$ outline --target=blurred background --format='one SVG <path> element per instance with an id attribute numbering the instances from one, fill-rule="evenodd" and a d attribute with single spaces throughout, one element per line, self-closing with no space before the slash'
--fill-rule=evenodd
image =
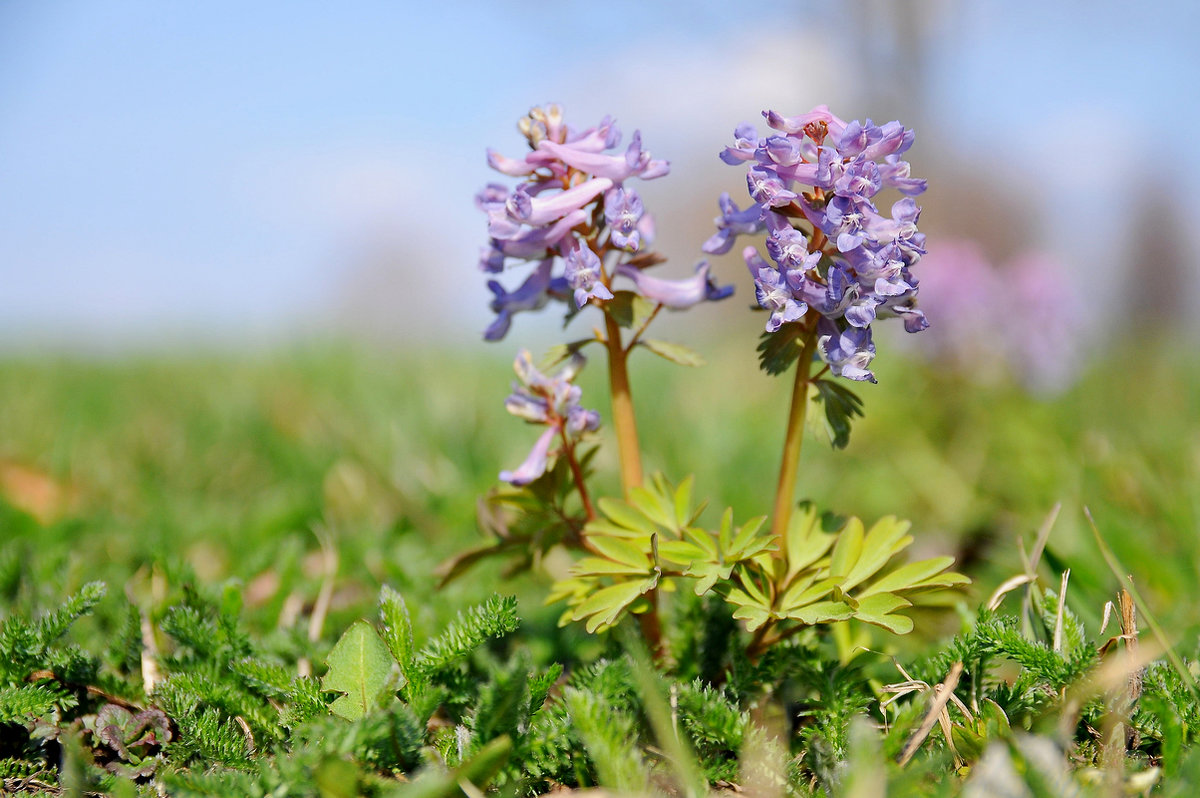
<path id="1" fill-rule="evenodd" d="M 1200 131 L 1200 4 L 1183 0 L 1134 5 L 1076 0 L 794 2 L 404 2 L 306 3 L 15 2 L 0 2 L 0 589 L 46 591 L 101 575 L 119 584 L 157 562 L 258 586 L 272 617 L 295 594 L 316 594 L 319 540 L 336 542 L 344 578 L 334 609 L 355 614 L 381 581 L 428 593 L 437 560 L 476 542 L 474 499 L 528 452 L 530 430 L 501 412 L 514 352 L 564 340 L 552 315 L 522 314 L 502 345 L 483 344 L 489 294 L 477 265 L 487 226 L 472 197 L 490 179 L 484 148 L 517 155 L 523 144 L 514 124 L 532 105 L 559 101 L 576 127 L 592 127 L 606 112 L 673 166 L 671 176 L 643 185 L 647 209 L 657 216 L 663 276 L 689 276 L 724 191 L 744 196 L 744 173 L 716 159 L 736 125 L 771 107 L 790 116 L 825 102 L 842 118 L 898 119 L 917 131 L 912 172 L 929 180 L 921 224 L 931 244 L 917 271 L 932 329 L 912 337 L 880 325 L 879 385 L 863 387 L 866 413 L 845 453 L 808 443 L 800 492 L 839 512 L 913 517 L 922 554 L 954 550 L 982 594 L 1020 567 L 1016 538 L 1027 542 L 1057 501 L 1064 506 L 1046 555 L 1056 573 L 1070 563 L 1094 622 L 1114 586 L 1083 521 L 1085 503 L 1132 572 L 1153 575 L 1153 594 L 1180 622 L 1200 622 L 1200 606 L 1171 600 L 1200 581 L 1200 361 L 1200 225 L 1194 223 Z M 640 358 L 634 378 L 651 467 L 697 477 L 698 490 L 744 517 L 765 509 L 777 459 L 788 388 L 757 373 L 752 351 L 761 327 L 745 268 L 735 256 L 715 260 L 720 280 L 738 286 L 734 299 L 664 320 L 714 363 L 696 372 Z M 584 372 L 585 396 L 604 409 L 602 368 Z M 537 610 L 544 585 L 522 607 L 550 629 L 557 609 Z M 616 455 L 605 448 L 596 464 L 610 476 Z M 461 587 L 470 594 L 497 589 L 484 579 Z"/>
<path id="2" fill-rule="evenodd" d="M 319 3 L 96 2 L 0 3 L 0 346 L 111 352 L 179 344 L 242 348 L 332 332 L 393 344 L 471 343 L 487 324 L 486 291 L 474 264 L 486 230 L 471 195 L 489 179 L 484 147 L 517 154 L 523 145 L 514 123 L 532 105 L 557 100 L 580 128 L 612 112 L 627 134 L 639 127 L 652 154 L 672 160 L 672 176 L 646 186 L 647 205 L 659 218 L 660 243 L 683 276 L 709 234 L 720 190 L 744 193 L 742 175 L 715 158 L 736 125 L 770 107 L 792 115 L 824 102 L 843 118 L 899 119 L 918 130 L 913 172 L 930 178 L 923 219 L 935 261 L 971 259 L 979 268 L 1041 273 L 1055 289 L 1072 333 L 1054 347 L 1147 326 L 1183 324 L 1193 334 L 1200 283 L 1200 231 L 1187 204 L 1200 180 L 1200 106 L 1190 98 L 1200 75 L 1200 6 L 1181 0 L 1131 10 L 1116 4 L 1022 0 L 823 3 L 785 2 L 752 11 L 709 0 L 682 3 L 360 2 L 333 13 Z M 718 268 L 749 293 L 736 257 Z M 744 318 L 741 298 L 720 310 Z"/>

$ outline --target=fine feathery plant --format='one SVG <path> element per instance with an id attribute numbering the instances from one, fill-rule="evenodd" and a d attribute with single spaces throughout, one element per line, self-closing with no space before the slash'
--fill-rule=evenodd
<path id="1" fill-rule="evenodd" d="M 765 111 L 772 134 L 761 138 L 753 125 L 740 126 L 721 160 L 746 167 L 750 202 L 744 210 L 723 193 L 717 231 L 702 247 L 707 253 L 728 253 L 738 236 L 765 233 L 767 260 L 750 244 L 742 250 L 761 308 L 769 313 L 759 350 L 762 369 L 773 376 L 793 372 L 793 387 L 772 511 L 737 524 L 728 508 L 714 530 L 699 522 L 704 503 L 693 506 L 690 477 L 676 487 L 662 474 L 645 480 L 627 361 L 638 347 L 685 366 L 702 360 L 687 347 L 646 337 L 661 310 L 686 310 L 730 296 L 733 286 L 717 287 L 704 260 L 691 278 L 670 281 L 649 272 L 665 260 L 652 250 L 654 226 L 632 181 L 666 176 L 669 166 L 644 150 L 639 132 L 622 152 L 620 132 L 610 118 L 582 132 L 566 124 L 558 106 L 535 108 L 518 124 L 530 150 L 520 159 L 487 152 L 491 167 L 521 181 L 513 190 L 494 182 L 478 194 L 476 203 L 487 214 L 490 242 L 480 261 L 481 270 L 498 275 L 519 264 L 532 264 L 532 273 L 513 291 L 491 279 L 495 320 L 484 333 L 487 340 L 502 340 L 517 314 L 562 302 L 567 323 L 592 306 L 604 317 L 591 336 L 550 347 L 542 368 L 566 362 L 556 374 L 540 370 L 527 350 L 516 356 L 517 382 L 505 405 L 509 412 L 542 429 L 529 455 L 482 504 L 481 524 L 494 540 L 444 564 L 446 580 L 487 556 L 508 556 L 514 569 L 533 565 L 554 545 L 583 553 L 549 598 L 567 601 L 563 622 L 582 621 L 590 633 L 610 628 L 631 612 L 653 650 L 664 654 L 659 595 L 683 579 L 699 595 L 720 595 L 751 634 L 746 651 L 752 659 L 805 628 L 856 619 L 901 635 L 912 630 L 914 621 L 903 613 L 915 594 L 963 585 L 967 578 L 948 570 L 953 558 L 939 557 L 898 566 L 892 560 L 912 542 L 908 523 L 889 516 L 867 526 L 858 518 L 834 519 L 795 501 L 798 466 L 809 405 L 820 405 L 834 447 L 844 447 L 863 401 L 840 380 L 874 382 L 871 326 L 878 318 L 899 317 L 911 333 L 926 328 L 911 270 L 925 250 L 914 197 L 926 189 L 900 157 L 913 144 L 913 132 L 898 123 L 844 122 L 823 106 L 793 118 Z M 607 358 L 613 427 L 619 452 L 622 498 L 596 496 L 590 471 L 601 414 L 583 406 L 575 380 L 589 346 L 598 345 Z M 885 217 L 875 204 L 885 188 L 902 194 Z"/>

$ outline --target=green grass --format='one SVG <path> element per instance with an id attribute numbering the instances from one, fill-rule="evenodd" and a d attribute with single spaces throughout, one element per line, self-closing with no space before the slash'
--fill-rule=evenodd
<path id="1" fill-rule="evenodd" d="M 206 581 L 235 577 L 248 581 L 277 564 L 281 551 L 314 552 L 319 528 L 336 540 L 346 582 L 365 581 L 365 601 L 377 582 L 422 583 L 432 562 L 476 540 L 473 505 L 500 469 L 519 463 L 532 439 L 531 431 L 501 408 L 510 377 L 505 353 L 438 353 L 410 359 L 330 347 L 252 359 L 206 357 L 86 362 L 31 360 L 0 363 L 0 460 L 49 477 L 66 495 L 46 528 L 19 517 L 22 498 L 7 491 L 9 537 L 27 540 L 39 559 L 63 560 L 67 586 L 100 577 L 122 583 L 142 565 L 164 559 L 188 561 Z M 1048 398 L 1031 397 L 1012 384 L 981 386 L 902 362 L 880 357 L 880 386 L 865 386 L 866 418 L 856 426 L 848 449 L 838 453 L 812 434 L 803 453 L 800 493 L 824 508 L 872 519 L 891 512 L 913 520 L 919 548 L 961 547 L 986 586 L 1017 567 L 1015 538 L 1032 534 L 1055 502 L 1065 505 L 1050 542 L 1051 556 L 1070 563 L 1080 586 L 1102 592 L 1106 573 L 1084 525 L 1081 508 L 1088 504 L 1110 544 L 1173 623 L 1194 624 L 1200 612 L 1171 599 L 1197 582 L 1200 455 L 1200 368 L 1125 357 L 1088 373 L 1066 393 Z M 787 381 L 762 376 L 746 356 L 719 353 L 708 367 L 690 371 L 644 357 L 633 378 L 648 467 L 677 479 L 694 472 L 698 494 L 745 517 L 769 510 L 787 400 Z M 596 464 L 615 494 L 615 447 L 606 447 Z M 584 374 L 585 402 L 604 396 L 601 368 Z"/>
<path id="2" fill-rule="evenodd" d="M 537 666 L 589 662 L 612 643 L 555 624 L 561 608 L 541 606 L 550 577 L 541 572 L 506 581 L 488 564 L 439 592 L 432 571 L 441 560 L 480 540 L 474 522 L 476 498 L 525 456 L 534 432 L 502 411 L 511 371 L 508 351 L 442 352 L 403 356 L 331 346 L 251 357 L 186 356 L 121 360 L 11 359 L 0 363 L 0 619 L 50 608 L 91 580 L 107 581 L 111 593 L 74 635 L 84 645 L 102 646 L 125 622 L 120 592 L 163 607 L 185 594 L 185 585 L 238 585 L 249 630 L 265 635 L 291 619 L 299 636 L 326 579 L 321 541 L 338 553 L 329 614 L 314 645 L 323 653 L 355 619 L 370 615 L 382 584 L 405 595 L 418 639 L 432 639 L 460 610 L 497 592 L 518 596 L 522 644 Z M 1000 581 L 1020 571 L 1017 538 L 1027 545 L 1055 502 L 1064 506 L 1042 564 L 1049 584 L 1071 567 L 1070 605 L 1095 637 L 1104 605 L 1119 587 L 1095 545 L 1081 510 L 1088 505 L 1107 541 L 1175 642 L 1192 652 L 1200 622 L 1200 423 L 1200 365 L 1166 348 L 1149 360 L 1136 352 L 1113 353 L 1060 395 L 1036 398 L 1008 381 L 979 385 L 887 353 L 877 361 L 880 385 L 863 387 L 866 418 L 857 424 L 846 451 L 831 451 L 818 430 L 804 444 L 800 493 L 822 508 L 870 519 L 893 513 L 914 521 L 915 557 L 956 552 L 975 583 L 960 605 L 968 616 Z M 711 499 L 708 521 L 729 504 L 740 519 L 769 512 L 790 385 L 760 374 L 750 353 L 717 351 L 702 370 L 681 369 L 644 355 L 634 366 L 634 390 L 649 470 L 663 470 L 674 480 L 695 473 L 697 496 Z M 924 615 L 904 646 L 880 633 L 878 648 L 912 652 L 959 628 L 955 613 Z M 583 376 L 584 404 L 606 412 L 602 369 L 593 365 Z M 609 446 L 597 458 L 601 489 L 616 494 L 615 447 Z"/>

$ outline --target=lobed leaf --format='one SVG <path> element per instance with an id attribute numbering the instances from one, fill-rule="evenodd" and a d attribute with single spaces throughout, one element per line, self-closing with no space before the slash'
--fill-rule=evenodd
<path id="1" fill-rule="evenodd" d="M 847 620 L 855 616 L 855 609 L 843 601 L 821 601 L 785 613 L 785 616 L 809 625 Z"/>
<path id="2" fill-rule="evenodd" d="M 848 444 L 852 420 L 856 416 L 863 416 L 862 400 L 854 393 L 839 381 L 823 379 L 819 379 L 813 382 L 817 390 L 816 398 L 823 406 L 825 419 L 829 432 L 831 445 L 835 448 L 844 448 Z"/>
<path id="3" fill-rule="evenodd" d="M 624 501 L 605 497 L 599 499 L 597 503 L 602 513 L 615 524 L 625 529 L 651 535 L 655 530 L 654 524 L 637 508 Z"/>
<path id="4" fill-rule="evenodd" d="M 605 557 L 617 563 L 645 572 L 653 566 L 649 553 L 630 539 L 597 535 L 589 537 L 589 543 Z"/>
<path id="5" fill-rule="evenodd" d="M 785 538 L 785 548 L 788 566 L 787 580 L 791 578 L 824 556 L 836 539 L 836 535 L 822 531 L 819 527 L 819 517 L 814 507 L 810 504 L 801 505 L 800 511 L 793 513 Z"/>
<path id="6" fill-rule="evenodd" d="M 906 634 L 913 630 L 913 620 L 905 616 L 892 614 L 895 610 L 911 606 L 911 602 L 904 598 L 891 593 L 877 593 L 859 600 L 854 617 L 861 621 L 882 627 L 896 634 Z"/>
<path id="7" fill-rule="evenodd" d="M 613 625 L 627 607 L 642 595 L 656 585 L 657 579 L 650 580 L 635 580 L 622 582 L 599 589 L 574 608 L 571 616 L 573 620 L 580 621 L 586 619 L 585 629 L 590 633 Z"/>
<path id="8" fill-rule="evenodd" d="M 832 550 L 829 571 L 832 576 L 844 579 L 863 554 L 864 530 L 862 522 L 857 518 L 851 517 L 838 534 Z"/>
<path id="9" fill-rule="evenodd" d="M 863 542 L 861 556 L 847 574 L 841 584 L 844 589 L 850 589 L 877 573 L 895 555 L 911 544 L 913 538 L 905 534 L 911 526 L 910 522 L 897 519 L 895 516 L 887 516 L 877 521 L 871 528 Z"/>
<path id="10" fill-rule="evenodd" d="M 802 329 L 800 324 L 785 324 L 775 333 L 764 333 L 756 350 L 760 353 L 760 366 L 767 374 L 778 375 L 787 371 L 803 352 Z"/>
<path id="11" fill-rule="evenodd" d="M 879 593 L 911 589 L 918 586 L 933 586 L 922 583 L 939 574 L 953 564 L 955 558 L 948 556 L 941 556 L 907 564 L 887 574 L 860 593 L 860 597 L 864 597 Z"/>

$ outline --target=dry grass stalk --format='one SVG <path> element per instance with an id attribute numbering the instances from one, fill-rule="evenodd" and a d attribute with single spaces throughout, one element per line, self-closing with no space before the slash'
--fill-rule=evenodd
<path id="1" fill-rule="evenodd" d="M 963 671 L 963 662 L 954 663 L 944 681 L 934 688 L 935 695 L 930 707 L 918 729 L 907 740 L 897 760 L 902 767 L 908 763 L 928 736 L 935 724 L 941 721 L 947 741 L 952 745 L 949 729 L 949 718 L 946 708 L 951 699 Z"/>

